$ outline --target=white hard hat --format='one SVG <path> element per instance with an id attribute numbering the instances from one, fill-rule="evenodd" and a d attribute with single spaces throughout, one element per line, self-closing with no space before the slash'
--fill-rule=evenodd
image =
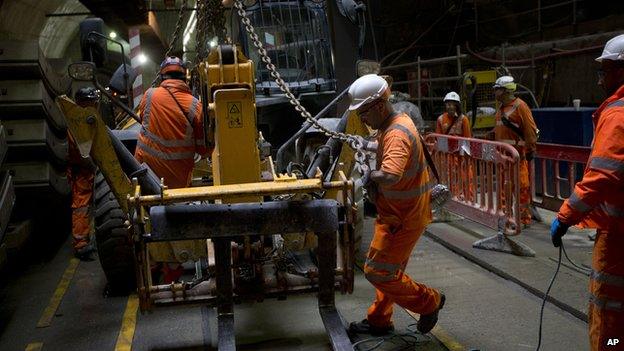
<path id="1" fill-rule="evenodd" d="M 351 111 L 355 110 L 364 105 L 374 101 L 377 99 L 382 97 L 388 88 L 388 84 L 385 79 L 375 74 L 368 74 L 357 79 L 350 87 L 348 92 L 351 102 L 349 109 Z"/>
<path id="2" fill-rule="evenodd" d="M 447 93 L 444 98 L 443 102 L 450 101 L 455 101 L 459 103 L 461 102 L 460 99 L 460 97 L 456 92 L 452 91 L 448 93 Z"/>
<path id="3" fill-rule="evenodd" d="M 515 91 L 517 87 L 513 77 L 511 76 L 501 76 L 496 80 L 494 85 L 493 86 L 494 89 L 500 88 L 504 88 L 510 91 Z"/>
<path id="4" fill-rule="evenodd" d="M 596 58 L 596 61 L 602 62 L 602 60 L 624 60 L 624 34 L 615 37 L 609 40 L 606 44 L 600 57 Z"/>

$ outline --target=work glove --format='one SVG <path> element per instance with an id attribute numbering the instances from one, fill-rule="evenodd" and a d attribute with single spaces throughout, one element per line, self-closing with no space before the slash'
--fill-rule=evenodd
<path id="1" fill-rule="evenodd" d="M 377 195 L 377 184 L 373 181 L 372 180 L 370 176 L 371 172 L 370 168 L 366 167 L 366 169 L 364 173 L 361 178 L 362 184 L 362 185 L 366 191 L 369 200 L 373 202 L 375 202 Z"/>
<path id="2" fill-rule="evenodd" d="M 556 218 L 552 223 L 550 233 L 552 242 L 555 248 L 561 246 L 562 242 L 562 237 L 567 231 L 570 226 L 560 222 L 558 218 Z"/>
<path id="3" fill-rule="evenodd" d="M 525 159 L 528 161 L 526 162 L 531 162 L 534 158 L 534 152 L 528 152 L 527 154 L 526 152 Z"/>

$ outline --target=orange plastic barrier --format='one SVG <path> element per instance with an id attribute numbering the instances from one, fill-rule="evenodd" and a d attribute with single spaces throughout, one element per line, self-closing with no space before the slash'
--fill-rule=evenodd
<path id="1" fill-rule="evenodd" d="M 452 197 L 446 205 L 448 210 L 496 230 L 500 233 L 508 235 L 517 235 L 521 232 L 519 195 L 520 191 L 519 176 L 519 164 L 520 158 L 516 149 L 508 144 L 480 139 L 466 138 L 432 133 L 427 135 L 425 139 L 441 178 L 440 181 L 449 187 Z M 503 198 L 508 199 L 509 207 L 503 205 Z"/>
<path id="2" fill-rule="evenodd" d="M 534 205 L 553 211 L 558 212 L 564 200 L 572 194 L 576 182 L 582 178 L 582 172 L 589 157 L 591 151 L 591 147 L 542 143 L 538 143 L 536 157 L 531 167 L 531 186 L 532 200 Z"/>

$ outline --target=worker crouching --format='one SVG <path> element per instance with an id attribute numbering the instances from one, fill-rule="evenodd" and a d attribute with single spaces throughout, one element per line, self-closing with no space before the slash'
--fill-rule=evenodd
<path id="1" fill-rule="evenodd" d="M 431 220 L 430 195 L 434 182 L 430 180 L 419 132 L 407 114 L 395 112 L 388 101 L 389 95 L 388 84 L 382 77 L 372 74 L 363 76 L 354 82 L 349 91 L 351 101 L 350 110 L 356 110 L 363 122 L 378 131 L 377 141 L 368 144 L 367 149 L 377 152 L 377 170 L 371 171 L 365 186 L 370 190 L 369 195 L 375 203 L 378 212 L 373 239 L 369 248 L 364 268 L 365 276 L 376 287 L 376 299 L 368 311 L 367 318 L 360 322 L 351 323 L 350 332 L 357 333 L 384 334 L 393 330 L 392 315 L 394 303 L 421 316 L 416 329 L 423 333 L 429 332 L 436 325 L 439 310 L 444 306 L 445 296 L 436 290 L 412 280 L 404 271 L 413 248 Z"/>

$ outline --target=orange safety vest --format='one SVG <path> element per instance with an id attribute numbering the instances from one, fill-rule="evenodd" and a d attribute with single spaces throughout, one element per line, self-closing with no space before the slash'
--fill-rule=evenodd
<path id="1" fill-rule="evenodd" d="M 200 101 L 191 95 L 188 85 L 180 80 L 164 80 L 158 88 L 150 88 L 144 95 L 139 108 L 142 126 L 137 144 L 135 156 L 139 162 L 146 162 L 158 176 L 164 178 L 166 185 L 171 188 L 187 187 L 190 183 L 194 164 L 194 157 L 196 153 L 204 156 L 207 152 L 205 144 L 202 111 Z"/>
<path id="2" fill-rule="evenodd" d="M 535 123 L 530 109 L 526 103 L 519 98 L 516 98 L 509 103 L 502 106 L 497 110 L 495 118 L 496 124 L 494 129 L 496 141 L 503 142 L 515 146 L 522 157 L 526 153 L 535 152 L 537 139 L 537 127 Z M 505 123 L 509 123 L 513 128 L 506 126 Z M 502 121 L 504 117 L 507 122 Z"/>
<path id="3" fill-rule="evenodd" d="M 430 198 L 430 191 L 436 183 L 430 180 L 427 165 L 418 131 L 410 117 L 403 112 L 389 119 L 386 126 L 379 129 L 377 157 L 378 169 L 400 175 L 400 182 L 388 187 L 379 186 L 379 193 L 375 203 L 379 215 L 378 220 L 383 223 L 396 225 L 400 224 L 407 228 L 423 228 L 431 221 Z M 409 144 L 409 153 L 407 161 L 402 169 L 384 169 L 395 163 L 397 156 L 385 146 L 394 138 L 400 138 Z"/>
<path id="4" fill-rule="evenodd" d="M 605 101 L 593 115 L 595 130 L 591 153 L 585 168 L 583 179 L 575 185 L 574 191 L 561 207 L 559 217 L 562 222 L 572 225 L 577 224 L 585 228 L 596 228 L 606 230 L 624 230 L 624 85 L 612 96 Z"/>
<path id="5" fill-rule="evenodd" d="M 438 117 L 436 127 L 436 133 L 440 134 L 444 134 L 465 137 L 471 137 L 471 130 L 469 121 L 467 117 L 462 114 L 459 118 L 455 119 L 449 116 L 447 111 Z"/>

